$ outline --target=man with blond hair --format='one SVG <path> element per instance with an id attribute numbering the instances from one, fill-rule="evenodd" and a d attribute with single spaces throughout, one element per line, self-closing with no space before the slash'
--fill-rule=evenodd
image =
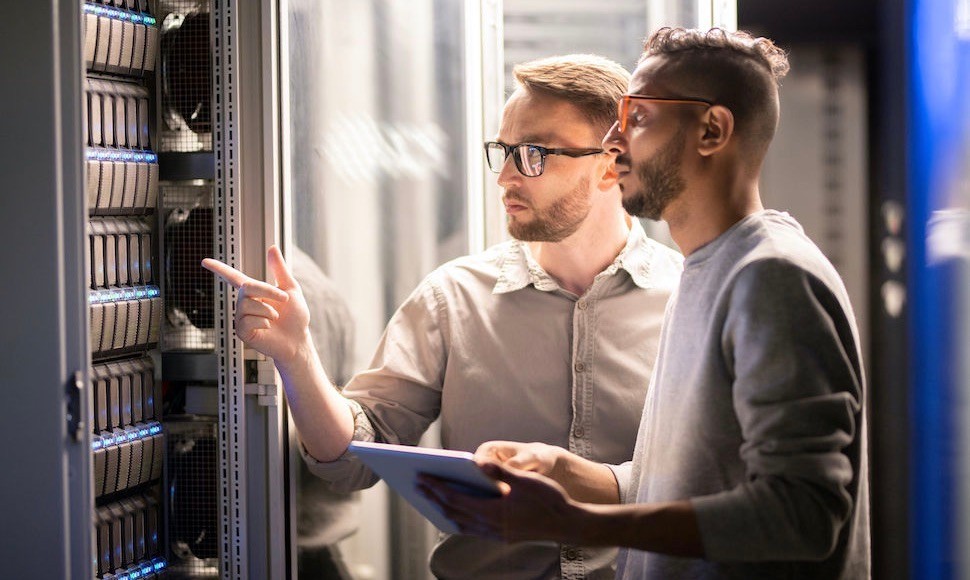
<path id="1" fill-rule="evenodd" d="M 548 540 L 620 547 L 619 579 L 864 579 L 870 576 L 865 380 L 856 324 L 844 285 L 833 267 L 790 215 L 762 207 L 758 186 L 760 170 L 779 118 L 778 80 L 789 70 L 786 55 L 767 39 L 719 30 L 663 29 L 651 37 L 620 106 L 619 118 L 603 142 L 615 154 L 625 208 L 635 215 L 664 219 L 686 258 L 681 283 L 666 312 L 657 363 L 646 400 L 633 462 L 608 466 L 548 445 L 492 442 L 479 449 L 487 472 L 503 482 L 504 496 L 490 500 L 469 498 L 428 479 L 425 490 L 465 532 L 506 540 Z"/>
<path id="2" fill-rule="evenodd" d="M 646 237 L 640 224 L 623 210 L 613 156 L 600 145 L 613 120 L 630 75 L 615 63 L 597 56 L 575 55 L 537 60 L 514 68 L 518 86 L 506 104 L 497 138 L 484 144 L 488 163 L 502 187 L 512 240 L 441 266 L 427 277 L 391 318 L 369 369 L 354 376 L 341 395 L 331 384 L 313 349 L 302 295 L 276 248 L 269 250 L 269 261 L 278 286 L 253 280 L 221 263 L 207 260 L 206 266 L 240 289 L 236 310 L 237 335 L 249 345 L 275 359 L 311 470 L 343 491 L 373 485 L 378 478 L 345 450 L 352 439 L 415 445 L 433 421 L 440 418 L 443 447 L 471 451 L 487 440 L 539 441 L 567 448 L 590 461 L 620 463 L 631 458 L 647 382 L 653 367 L 664 307 L 680 276 L 682 257 Z M 442 536 L 431 557 L 431 570 L 437 577 L 489 579 L 613 578 L 616 549 L 528 542 L 507 544 L 463 535 Z"/>

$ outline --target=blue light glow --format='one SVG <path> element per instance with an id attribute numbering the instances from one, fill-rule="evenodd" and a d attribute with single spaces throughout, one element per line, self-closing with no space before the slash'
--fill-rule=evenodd
<path id="1" fill-rule="evenodd" d="M 131 287 L 120 289 L 106 289 L 89 292 L 89 303 L 104 303 L 113 302 L 121 300 L 132 300 L 142 298 L 152 298 L 160 296 L 160 288 L 151 286 L 141 286 L 139 287 Z"/>
<path id="2" fill-rule="evenodd" d="M 139 24 L 144 24 L 150 26 L 155 25 L 157 21 L 154 17 L 147 15 L 130 12 L 112 8 L 88 4 L 84 4 L 84 13 L 93 14 L 97 16 L 101 16 L 116 20 L 129 21 Z"/>
<path id="3" fill-rule="evenodd" d="M 149 433 L 149 429 L 140 429 L 138 432 L 138 436 L 141 438 L 147 437 Z"/>
<path id="4" fill-rule="evenodd" d="M 109 161 L 119 162 L 157 163 L 157 154 L 149 150 L 123 150 L 96 148 L 86 148 L 84 157 L 88 160 Z"/>
<path id="5" fill-rule="evenodd" d="M 115 443 L 115 439 L 112 437 L 107 437 L 102 439 L 103 443 L 103 445 L 107 447 L 108 446 L 112 445 Z"/>
<path id="6" fill-rule="evenodd" d="M 93 450 L 97 451 L 103 447 L 103 441 L 100 439 L 96 439 L 92 442 L 92 446 Z"/>

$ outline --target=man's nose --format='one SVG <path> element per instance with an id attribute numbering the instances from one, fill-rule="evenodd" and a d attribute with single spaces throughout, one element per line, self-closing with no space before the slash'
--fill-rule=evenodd
<path id="1" fill-rule="evenodd" d="M 519 173 L 511 154 L 505 158 L 502 169 L 498 175 L 497 182 L 500 187 L 507 188 L 511 184 L 521 181 L 523 176 Z"/>
<path id="2" fill-rule="evenodd" d="M 617 155 L 624 153 L 626 150 L 626 139 L 624 134 L 620 132 L 619 125 L 619 121 L 616 121 L 610 128 L 604 137 L 602 143 L 603 149 L 612 154 Z"/>

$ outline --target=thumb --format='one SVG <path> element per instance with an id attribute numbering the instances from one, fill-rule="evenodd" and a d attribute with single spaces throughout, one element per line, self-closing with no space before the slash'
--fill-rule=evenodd
<path id="1" fill-rule="evenodd" d="M 288 291 L 298 288 L 298 284 L 294 278 L 283 257 L 278 247 L 274 245 L 269 248 L 267 255 L 267 260 L 270 268 L 276 280 L 276 284 L 281 290 Z"/>
<path id="2" fill-rule="evenodd" d="M 504 467 L 504 466 L 494 462 L 488 462 L 481 465 L 482 471 L 488 476 L 496 480 L 507 483 L 519 480 L 519 476 Z"/>

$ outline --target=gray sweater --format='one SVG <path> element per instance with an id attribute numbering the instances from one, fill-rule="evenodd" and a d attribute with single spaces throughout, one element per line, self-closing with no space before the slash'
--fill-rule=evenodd
<path id="1" fill-rule="evenodd" d="M 765 210 L 744 219 L 687 259 L 680 287 L 670 301 L 663 326 L 658 361 L 647 398 L 633 461 L 616 469 L 624 502 L 649 503 L 691 498 L 698 519 L 705 559 L 676 558 L 634 550 L 621 551 L 618 578 L 721 578 L 867 578 L 870 572 L 868 482 L 864 378 L 856 326 L 846 292 L 836 271 L 790 215 Z"/>

